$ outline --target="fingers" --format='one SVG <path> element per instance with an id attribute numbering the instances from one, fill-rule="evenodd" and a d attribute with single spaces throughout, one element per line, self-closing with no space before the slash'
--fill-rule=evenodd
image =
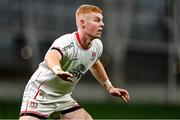
<path id="1" fill-rule="evenodd" d="M 125 97 L 123 96 L 121 96 L 123 100 L 124 100 L 127 104 L 129 100 Z"/>
<path id="2" fill-rule="evenodd" d="M 131 100 L 130 99 L 128 95 L 121 95 L 122 99 L 127 103 Z"/>
<path id="3" fill-rule="evenodd" d="M 73 83 L 74 81 L 72 78 L 73 76 L 70 72 L 66 71 L 62 71 L 56 75 L 58 76 L 63 79 L 63 80 L 68 81 Z"/>
<path id="4" fill-rule="evenodd" d="M 129 102 L 130 99 L 129 94 L 125 89 L 117 88 L 112 88 L 110 91 L 111 94 L 115 96 L 120 97 L 124 100 L 123 101 L 127 102 L 125 103 Z"/>
<path id="5" fill-rule="evenodd" d="M 73 83 L 75 81 L 71 78 L 73 77 L 67 77 L 67 79 L 66 80 Z"/>
<path id="6" fill-rule="evenodd" d="M 60 74 L 62 75 L 66 75 L 70 77 L 74 77 L 73 76 L 70 72 L 66 71 L 61 71 Z"/>
<path id="7" fill-rule="evenodd" d="M 129 93 L 126 91 L 124 92 L 122 92 L 121 95 L 122 98 L 126 103 L 130 101 Z"/>

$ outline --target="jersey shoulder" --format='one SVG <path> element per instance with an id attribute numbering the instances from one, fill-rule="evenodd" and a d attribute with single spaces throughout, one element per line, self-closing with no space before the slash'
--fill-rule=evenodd
<path id="1" fill-rule="evenodd" d="M 103 50 L 103 45 L 101 40 L 99 39 L 94 39 L 93 44 L 93 45 L 97 51 L 99 55 L 98 54 L 99 58 L 102 54 Z"/>
<path id="2" fill-rule="evenodd" d="M 93 43 L 95 47 L 97 47 L 99 49 L 103 49 L 103 45 L 101 40 L 99 39 L 94 39 Z"/>
<path id="3" fill-rule="evenodd" d="M 59 50 L 63 57 L 64 56 L 69 55 L 69 53 L 74 46 L 73 39 L 73 35 L 71 32 L 70 34 L 66 34 L 61 36 L 54 41 L 49 50 L 54 49 Z"/>
<path id="4" fill-rule="evenodd" d="M 71 41 L 72 39 L 73 34 L 71 33 L 67 34 L 61 36 L 54 41 L 65 42 L 66 43 L 67 41 L 67 43 Z"/>
<path id="5" fill-rule="evenodd" d="M 66 34 L 61 36 L 54 41 L 51 47 L 60 48 L 61 49 L 65 47 L 71 45 L 69 44 L 73 44 L 73 35 L 71 32 L 70 34 Z"/>

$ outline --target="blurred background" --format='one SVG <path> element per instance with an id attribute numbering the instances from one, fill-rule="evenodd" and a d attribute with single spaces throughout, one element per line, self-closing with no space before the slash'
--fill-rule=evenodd
<path id="1" fill-rule="evenodd" d="M 109 95 L 92 76 L 89 72 L 82 78 L 72 94 L 75 99 L 95 118 L 163 118 L 180 118 L 180 83 L 179 79 L 180 71 L 180 0 L 0 0 L 0 87 L 0 118 L 18 118 L 20 106 L 24 88 L 32 73 L 37 69 L 38 65 L 43 59 L 46 52 L 55 39 L 64 34 L 76 31 L 75 18 L 75 12 L 79 5 L 84 4 L 93 4 L 102 8 L 104 17 L 105 29 L 102 37 L 102 41 L 104 45 L 104 52 L 101 59 L 113 85 L 128 89 L 132 101 L 128 104 L 124 104 L 123 101 Z"/>

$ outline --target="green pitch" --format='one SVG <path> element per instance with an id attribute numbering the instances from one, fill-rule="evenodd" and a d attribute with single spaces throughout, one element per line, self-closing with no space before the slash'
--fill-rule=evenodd
<path id="1" fill-rule="evenodd" d="M 132 119 L 130 118 L 137 119 L 146 119 L 176 119 L 180 118 L 180 105 L 168 105 L 148 104 L 120 104 L 112 102 L 105 102 L 101 103 L 95 102 L 97 103 L 87 102 L 80 102 L 82 107 L 83 107 L 91 114 L 94 119 Z M 1 101 L 0 104 L 0 119 L 13 119 L 18 118 L 20 106 L 20 102 L 19 101 L 9 102 L 5 102 Z"/>

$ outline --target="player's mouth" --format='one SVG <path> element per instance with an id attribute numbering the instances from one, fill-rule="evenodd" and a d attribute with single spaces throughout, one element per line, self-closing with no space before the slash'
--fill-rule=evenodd
<path id="1" fill-rule="evenodd" d="M 103 31 L 104 30 L 100 29 L 99 28 L 98 33 L 102 33 Z"/>

